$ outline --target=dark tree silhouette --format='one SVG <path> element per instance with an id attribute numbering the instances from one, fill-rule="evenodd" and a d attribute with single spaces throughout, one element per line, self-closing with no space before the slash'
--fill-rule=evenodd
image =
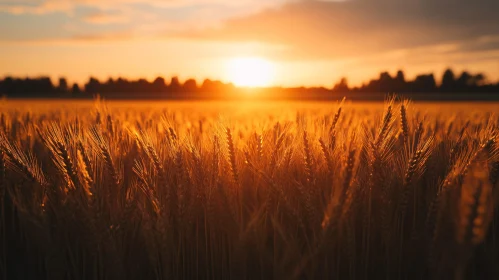
<path id="1" fill-rule="evenodd" d="M 68 92 L 68 83 L 66 79 L 61 77 L 60 79 L 59 77 L 58 91 L 63 92 L 61 93 Z"/>
<path id="2" fill-rule="evenodd" d="M 421 75 L 417 76 L 415 80 L 413 81 L 409 87 L 411 88 L 413 92 L 420 92 L 418 93 L 424 92 L 428 92 L 432 93 L 437 91 L 437 87 L 435 79 L 433 74 L 429 74 L 427 75 Z"/>
<path id="3" fill-rule="evenodd" d="M 181 85 L 179 81 L 178 77 L 172 77 L 171 81 L 168 87 L 171 92 L 177 92 L 181 89 Z"/>
<path id="4" fill-rule="evenodd" d="M 97 94 L 101 88 L 101 85 L 99 81 L 95 78 L 91 77 L 85 86 L 85 92 L 91 94 Z"/>
<path id="5" fill-rule="evenodd" d="M 477 74 L 472 77 L 472 81 L 474 85 L 478 87 L 486 85 L 486 76 L 480 73 L 478 74 Z"/>
<path id="6" fill-rule="evenodd" d="M 455 77 L 454 73 L 451 69 L 447 69 L 444 73 L 442 79 L 441 90 L 445 92 L 450 92 L 454 90 L 455 90 Z"/>
<path id="7" fill-rule="evenodd" d="M 382 72 L 377 80 L 372 80 L 366 85 L 362 87 L 362 91 L 375 92 L 388 92 L 392 89 L 393 80 L 389 73 L 387 72 Z"/>
<path id="8" fill-rule="evenodd" d="M 166 83 L 164 78 L 162 77 L 157 77 L 153 82 L 152 86 L 153 90 L 157 93 L 165 92 L 166 90 Z"/>
<path id="9" fill-rule="evenodd" d="M 72 87 L 71 92 L 74 95 L 80 95 L 82 92 L 78 84 L 74 83 Z"/>
<path id="10" fill-rule="evenodd" d="M 333 90 L 335 92 L 348 92 L 349 90 L 348 82 L 346 78 L 342 77 L 339 82 L 334 85 Z"/>
<path id="11" fill-rule="evenodd" d="M 129 80 L 120 77 L 116 79 L 110 78 L 104 83 L 91 76 L 82 89 L 76 83 L 69 89 L 69 82 L 64 78 L 60 78 L 56 87 L 48 77 L 24 78 L 5 77 L 0 83 L 0 94 L 9 97 L 58 97 L 91 98 L 96 94 L 111 98 L 185 98 L 196 98 L 196 95 L 211 98 L 224 98 L 232 96 L 238 96 L 238 92 L 246 91 L 248 89 L 238 89 L 232 84 L 206 79 L 199 87 L 195 79 L 188 79 L 182 84 L 177 77 L 172 77 L 168 86 L 163 77 L 158 77 L 150 83 L 147 79 Z M 330 89 L 319 87 L 304 88 L 306 87 L 285 88 L 277 87 L 257 90 L 264 96 L 278 95 L 282 97 L 291 96 L 306 99 L 308 95 L 313 96 L 325 96 L 329 93 L 334 92 L 345 94 L 350 92 L 359 93 L 431 93 L 436 95 L 442 93 L 449 93 L 441 96 L 447 99 L 452 99 L 454 94 L 485 93 L 494 93 L 498 95 L 483 95 L 479 98 L 489 98 L 499 95 L 499 84 L 488 81 L 482 73 L 473 74 L 464 70 L 457 79 L 452 69 L 447 69 L 443 75 L 441 84 L 437 85 L 434 74 L 419 75 L 413 80 L 407 80 L 403 71 L 399 70 L 393 77 L 389 72 L 382 72 L 377 79 L 373 79 L 359 87 L 350 88 L 346 78 L 341 79 Z"/>
<path id="12" fill-rule="evenodd" d="M 401 83 L 405 83 L 405 75 L 403 71 L 401 70 L 397 71 L 397 73 L 395 79 L 396 81 Z"/>
<path id="13" fill-rule="evenodd" d="M 456 81 L 456 86 L 461 87 L 465 87 L 470 86 L 472 81 L 471 82 L 472 76 L 468 72 L 464 71 Z"/>
<path id="14" fill-rule="evenodd" d="M 0 91 L 1 91 L 8 96 L 25 97 L 51 97 L 57 95 L 56 89 L 49 78 L 47 77 L 18 79 L 19 78 L 6 77 L 0 84 Z"/>
<path id="15" fill-rule="evenodd" d="M 392 91 L 395 92 L 403 92 L 407 90 L 406 88 L 406 84 L 405 75 L 403 71 L 402 70 L 398 70 L 396 76 L 392 82 Z"/>
<path id="16" fill-rule="evenodd" d="M 192 79 L 189 79 L 184 83 L 183 88 L 185 92 L 187 92 L 192 93 L 197 91 L 198 89 L 197 83 L 196 80 Z"/>

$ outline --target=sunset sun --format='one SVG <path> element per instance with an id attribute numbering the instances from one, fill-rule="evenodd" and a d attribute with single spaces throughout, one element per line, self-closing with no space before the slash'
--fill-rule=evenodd
<path id="1" fill-rule="evenodd" d="M 254 57 L 242 57 L 238 58 L 230 59 L 229 63 L 228 72 L 230 81 L 234 83 L 236 86 L 247 87 L 260 87 L 269 86 L 272 81 L 274 72 L 273 64 L 269 61 L 262 58 Z"/>

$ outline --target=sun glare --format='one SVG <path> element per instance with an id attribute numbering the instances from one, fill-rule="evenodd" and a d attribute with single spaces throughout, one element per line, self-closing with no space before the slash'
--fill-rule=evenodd
<path id="1" fill-rule="evenodd" d="M 229 73 L 229 77 L 232 82 L 237 86 L 246 87 L 260 87 L 269 86 L 272 81 L 274 69 L 273 64 L 269 61 L 261 58 L 255 57 L 242 57 L 240 58 L 235 58 L 230 60 L 228 69 Z"/>

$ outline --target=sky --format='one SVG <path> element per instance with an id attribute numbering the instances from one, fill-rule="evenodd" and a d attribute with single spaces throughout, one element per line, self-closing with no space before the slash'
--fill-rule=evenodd
<path id="1" fill-rule="evenodd" d="M 238 69 L 233 63 L 253 58 L 272 66 L 266 80 L 271 86 L 331 86 L 344 75 L 354 85 L 375 77 L 382 71 L 393 73 L 402 68 L 409 79 L 417 74 L 434 72 L 438 78 L 448 66 L 458 72 L 465 70 L 485 73 L 490 81 L 499 81 L 499 1 L 491 0 L 241 0 L 0 0 L 0 76 L 49 76 L 55 79 L 64 75 L 71 82 L 85 83 L 90 75 L 105 81 L 109 77 L 145 78 L 151 80 L 158 76 L 202 79 L 209 78 L 232 82 Z"/>

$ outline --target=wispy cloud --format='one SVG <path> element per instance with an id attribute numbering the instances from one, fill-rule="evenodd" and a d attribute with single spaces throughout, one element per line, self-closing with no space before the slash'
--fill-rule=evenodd
<path id="1" fill-rule="evenodd" d="M 0 24 L 16 26 L 16 22 L 29 22 L 34 26 L 48 22 L 46 17 L 51 17 L 57 14 L 57 18 L 66 17 L 67 24 L 61 25 L 61 30 L 71 24 L 71 31 L 76 35 L 83 33 L 97 33 L 101 32 L 91 26 L 121 25 L 129 29 L 133 29 L 135 34 L 143 36 L 155 35 L 160 36 L 166 32 L 175 32 L 181 30 L 198 30 L 203 28 L 216 26 L 230 18 L 235 18 L 259 12 L 270 7 L 276 7 L 282 4 L 293 0 L 278 0 L 274 1 L 260 0 L 151 0 L 147 1 L 137 0 L 9 0 L 0 0 Z M 7 36 L 0 34 L 0 40 Z M 14 37 L 22 37 L 26 37 L 21 34 Z M 44 31 L 39 36 L 49 32 Z"/>
<path id="2" fill-rule="evenodd" d="M 499 17 L 495 14 L 499 9 L 499 0 L 409 0 L 405 1 L 393 0 L 321 0 L 279 0 L 275 1 L 259 0 L 151 0 L 147 1 L 135 0 L 0 0 L 0 10 L 14 14 L 41 14 L 61 11 L 71 17 L 72 34 L 65 38 L 77 37 L 84 33 L 86 37 L 100 37 L 101 31 L 84 25 L 123 25 L 122 29 L 113 31 L 120 34 L 125 29 L 136 36 L 145 37 L 178 38 L 211 41 L 242 42 L 260 42 L 288 46 L 287 51 L 280 54 L 285 59 L 336 59 L 396 51 L 452 44 L 459 51 L 479 51 L 499 49 L 499 42 L 495 34 L 499 34 Z M 90 10 L 86 12 L 81 12 L 82 7 Z"/>
<path id="3" fill-rule="evenodd" d="M 390 0 L 354 0 L 348 1 L 304 1 L 287 4 L 280 8 L 270 9 L 244 17 L 231 19 L 219 28 L 212 28 L 200 31 L 179 31 L 176 36 L 211 40 L 234 41 L 262 41 L 290 45 L 289 57 L 299 58 L 336 59 L 348 56 L 356 56 L 389 51 L 447 44 L 455 44 L 469 51 L 484 48 L 498 49 L 496 40 L 484 40 L 499 33 L 499 18 L 496 13 L 499 9 L 499 2 L 495 0 L 477 0 L 473 1 L 451 0 L 410 0 L 406 1 Z"/>
<path id="4" fill-rule="evenodd" d="M 82 17 L 83 21 L 88 23 L 95 24 L 100 24 L 98 25 L 105 24 L 126 23 L 130 21 L 130 18 L 125 15 L 126 14 L 116 13 L 95 12 Z"/>
<path id="5" fill-rule="evenodd" d="M 19 1 L 5 0 L 0 0 L 0 11 L 9 13 L 17 15 L 28 14 L 43 14 L 56 12 L 60 12 L 71 13 L 74 7 L 74 3 L 70 1 L 60 0 L 50 0 L 46 1 L 42 0 L 23 0 Z"/>
<path id="6" fill-rule="evenodd" d="M 278 0 L 274 1 L 260 0 L 240 0 L 236 1 L 228 0 L 151 0 L 147 1 L 139 0 L 23 0 L 19 1 L 11 0 L 0 0 L 0 11 L 16 14 L 40 14 L 56 12 L 61 12 L 72 13 L 77 7 L 93 7 L 105 10 L 119 10 L 131 5 L 143 5 L 161 8 L 169 8 L 188 7 L 214 5 L 212 6 L 223 5 L 233 7 L 244 7 L 250 10 L 256 10 L 268 7 L 277 6 L 288 0 Z"/>

